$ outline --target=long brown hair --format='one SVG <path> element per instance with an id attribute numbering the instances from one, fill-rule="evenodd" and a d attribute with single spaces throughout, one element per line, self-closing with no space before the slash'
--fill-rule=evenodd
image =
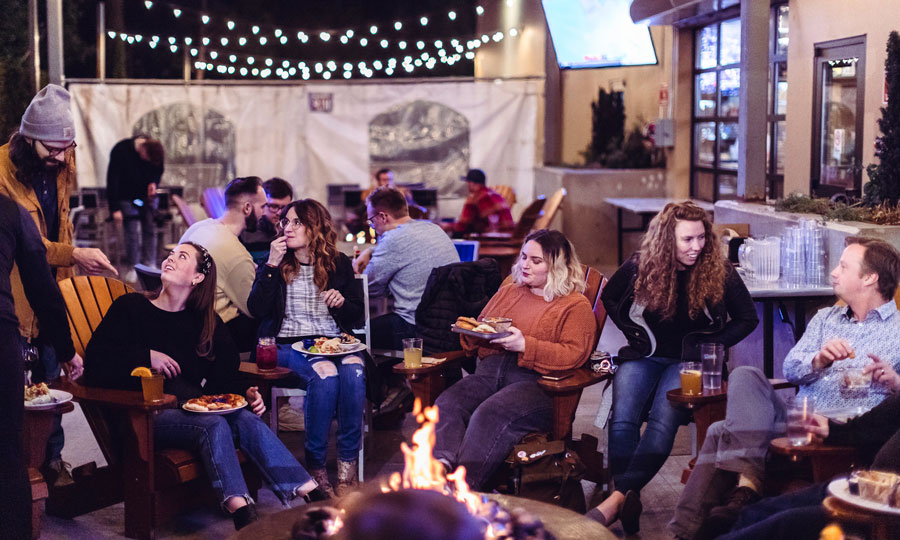
<path id="1" fill-rule="evenodd" d="M 705 244 L 695 264 L 689 269 L 690 274 L 687 293 L 690 318 L 697 318 L 707 305 L 712 305 L 722 301 L 727 268 L 726 262 L 719 248 L 717 239 L 706 211 L 695 204 L 688 201 L 680 203 L 670 203 L 651 220 L 648 231 L 642 239 L 638 275 L 635 285 L 635 299 L 648 310 L 659 314 L 663 320 L 670 319 L 675 315 L 677 299 L 677 271 L 675 227 L 678 221 L 698 221 L 703 223 L 705 235 Z"/>
<path id="2" fill-rule="evenodd" d="M 324 291 L 327 285 L 329 274 L 333 273 L 336 268 L 336 261 L 339 253 L 336 246 L 337 236 L 330 214 L 322 204 L 312 199 L 301 199 L 292 202 L 282 210 L 280 216 L 283 220 L 292 207 L 302 225 L 306 228 L 306 233 L 309 243 L 308 247 L 314 270 L 314 283 L 320 291 Z M 300 264 L 297 260 L 292 249 L 288 248 L 287 252 L 279 266 L 285 282 L 290 283 L 299 273 Z"/>
<path id="3" fill-rule="evenodd" d="M 200 338 L 196 347 L 197 355 L 213 361 L 213 340 L 216 324 L 216 314 L 214 306 L 215 299 L 217 278 L 216 265 L 206 248 L 196 243 L 187 241 L 181 243 L 192 246 L 196 251 L 197 266 L 196 271 L 206 276 L 199 284 L 193 287 L 186 301 L 186 308 L 197 314 L 201 319 L 202 324 Z"/>

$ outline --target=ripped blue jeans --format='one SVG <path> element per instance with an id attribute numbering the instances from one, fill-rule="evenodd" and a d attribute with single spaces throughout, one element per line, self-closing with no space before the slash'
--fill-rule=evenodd
<path id="1" fill-rule="evenodd" d="M 278 362 L 280 366 L 287 367 L 296 373 L 305 381 L 307 393 L 304 405 L 306 437 L 305 442 L 306 465 L 309 470 L 325 468 L 328 440 L 332 419 L 337 416 L 338 424 L 336 443 L 338 458 L 343 461 L 356 460 L 360 449 L 366 386 L 363 360 L 355 354 L 334 359 L 322 357 L 309 357 L 293 349 L 287 344 L 278 344 Z"/>

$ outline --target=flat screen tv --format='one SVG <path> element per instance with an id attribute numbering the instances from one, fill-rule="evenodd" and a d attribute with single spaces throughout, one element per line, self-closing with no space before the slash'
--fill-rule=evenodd
<path id="1" fill-rule="evenodd" d="M 593 68 L 650 65 L 658 62 L 648 26 L 633 23 L 630 16 L 630 0 L 541 0 L 560 68 Z"/>

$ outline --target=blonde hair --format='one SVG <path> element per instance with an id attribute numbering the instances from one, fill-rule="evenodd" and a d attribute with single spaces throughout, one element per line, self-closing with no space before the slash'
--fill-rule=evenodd
<path id="1" fill-rule="evenodd" d="M 547 281 L 543 289 L 543 298 L 548 302 L 560 297 L 566 296 L 574 291 L 583 292 L 585 288 L 585 275 L 580 262 L 571 243 L 561 232 L 552 230 L 542 229 L 528 235 L 522 245 L 522 251 L 529 241 L 535 241 L 541 248 L 544 259 L 548 267 Z M 520 255 L 511 272 L 515 284 L 522 286 L 521 253 L 520 249 Z"/>
<path id="2" fill-rule="evenodd" d="M 634 288 L 636 301 L 644 305 L 646 310 L 658 313 L 664 321 L 674 317 L 677 307 L 677 271 L 675 226 L 680 221 L 695 221 L 703 223 L 705 235 L 705 244 L 695 264 L 688 269 L 690 275 L 688 279 L 687 296 L 689 315 L 692 319 L 700 315 L 707 305 L 713 305 L 722 301 L 727 270 L 727 262 L 718 247 L 718 242 L 707 212 L 692 202 L 670 203 L 652 219 L 641 245 L 638 275 Z"/>

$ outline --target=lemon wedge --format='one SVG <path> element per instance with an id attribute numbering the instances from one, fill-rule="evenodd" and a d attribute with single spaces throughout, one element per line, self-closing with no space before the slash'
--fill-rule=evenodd
<path id="1" fill-rule="evenodd" d="M 149 368 L 141 366 L 132 370 L 130 376 L 145 377 L 152 377 L 153 375 Z"/>

